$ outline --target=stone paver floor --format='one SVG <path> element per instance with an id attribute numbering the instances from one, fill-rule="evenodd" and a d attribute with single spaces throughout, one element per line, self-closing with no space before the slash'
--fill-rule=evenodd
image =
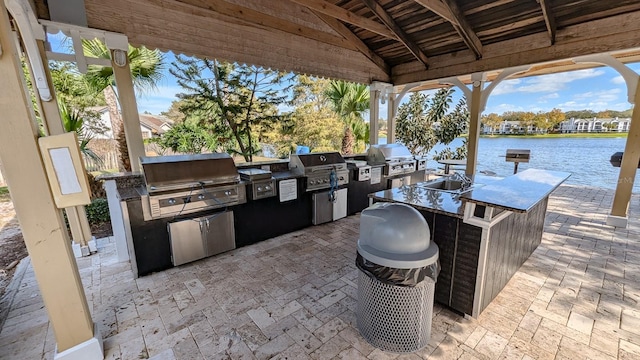
<path id="1" fill-rule="evenodd" d="M 415 353 L 400 355 L 376 350 L 360 336 L 355 326 L 356 287 L 355 244 L 358 236 L 359 216 L 353 216 L 334 223 L 313 227 L 214 257 L 134 280 L 128 263 L 117 263 L 111 239 L 101 239 L 98 254 L 77 260 L 93 316 L 103 336 L 106 359 L 366 359 L 640 359 L 640 254 L 639 197 L 633 196 L 628 229 L 617 229 L 604 225 L 614 192 L 610 190 L 563 185 L 551 197 L 543 240 L 541 245 L 478 319 L 467 319 L 437 305 L 434 312 L 432 337 L 428 347 Z M 26 265 L 8 317 L 0 334 L 0 359 L 52 359 L 55 342 L 31 267 Z"/>

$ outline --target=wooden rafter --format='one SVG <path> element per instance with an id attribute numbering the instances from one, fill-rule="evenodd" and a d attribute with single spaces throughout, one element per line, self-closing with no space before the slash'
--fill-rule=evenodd
<path id="1" fill-rule="evenodd" d="M 549 4 L 549 0 L 539 0 L 542 10 L 543 15 L 547 29 L 549 33 L 550 39 L 552 46 L 555 42 L 556 36 L 556 25 L 554 16 L 551 13 L 550 5 Z"/>
<path id="2" fill-rule="evenodd" d="M 357 50 L 352 43 L 332 34 L 326 33 L 321 31 L 287 21 L 258 11 L 253 9 L 230 3 L 226 1 L 214 0 L 215 1 L 195 0 L 183 0 L 172 2 L 168 2 L 164 0 L 155 0 L 156 3 L 168 9 L 172 9 L 198 16 L 224 19 L 226 21 L 246 25 L 268 27 L 321 42 L 353 50 Z"/>
<path id="3" fill-rule="evenodd" d="M 390 75 L 390 66 L 378 55 L 373 51 L 356 35 L 346 26 L 338 20 L 332 17 L 316 11 L 312 10 L 317 16 L 335 31 L 349 41 L 363 54 L 373 62 L 386 73 Z"/>
<path id="4" fill-rule="evenodd" d="M 482 57 L 482 44 L 477 35 L 468 22 L 462 11 L 455 0 L 415 0 L 416 2 L 450 22 L 455 30 L 461 37 L 465 43 L 474 53 L 477 59 Z"/>
<path id="5" fill-rule="evenodd" d="M 364 4 L 394 33 L 399 41 L 426 67 L 428 68 L 428 58 L 417 44 L 412 40 L 408 36 L 382 6 L 374 0 L 363 0 Z"/>
<path id="6" fill-rule="evenodd" d="M 371 19 L 358 15 L 343 8 L 323 0 L 289 0 L 295 3 L 302 5 L 316 12 L 324 14 L 340 20 L 344 22 L 373 32 L 391 39 L 396 39 L 396 35 L 385 26 Z"/>

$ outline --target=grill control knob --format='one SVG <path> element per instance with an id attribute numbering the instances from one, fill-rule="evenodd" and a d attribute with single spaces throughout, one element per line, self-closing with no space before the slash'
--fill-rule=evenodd
<path id="1" fill-rule="evenodd" d="M 203 200 L 205 199 L 205 195 L 203 194 L 199 194 L 197 198 L 199 199 L 197 200 Z"/>
<path id="2" fill-rule="evenodd" d="M 170 205 L 174 205 L 176 202 L 176 200 L 174 198 L 170 198 L 169 200 L 168 198 L 168 202 Z"/>
<path id="3" fill-rule="evenodd" d="M 270 191 L 271 190 L 271 186 L 268 185 L 264 187 L 265 191 Z"/>
<path id="4" fill-rule="evenodd" d="M 223 193 L 227 196 L 229 196 L 233 193 L 229 190 L 228 190 Z"/>
<path id="5" fill-rule="evenodd" d="M 324 184 L 325 183 L 328 183 L 330 181 L 327 179 L 323 179 Z"/>
<path id="6" fill-rule="evenodd" d="M 308 182 L 312 185 L 316 184 L 315 183 L 315 180 L 311 180 Z"/>
<path id="7" fill-rule="evenodd" d="M 344 181 L 344 177 L 342 176 L 340 176 L 339 179 L 340 181 Z"/>
<path id="8" fill-rule="evenodd" d="M 263 190 L 261 186 L 258 186 L 257 189 L 257 191 L 261 192 Z"/>

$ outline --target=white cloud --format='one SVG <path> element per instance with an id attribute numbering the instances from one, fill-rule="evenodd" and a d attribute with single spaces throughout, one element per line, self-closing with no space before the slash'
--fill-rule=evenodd
<path id="1" fill-rule="evenodd" d="M 556 92 L 540 97 L 540 99 L 546 100 L 549 99 L 555 99 L 560 97 L 560 95 Z"/>
<path id="2" fill-rule="evenodd" d="M 611 79 L 611 83 L 616 84 L 625 84 L 625 82 L 624 78 L 620 75 L 617 76 Z"/>
<path id="3" fill-rule="evenodd" d="M 600 69 L 584 69 L 575 71 L 553 74 L 537 76 L 529 78 L 509 80 L 505 81 L 497 86 L 491 95 L 496 95 L 514 93 L 518 92 L 527 93 L 554 92 L 565 89 L 567 84 L 574 81 L 584 79 L 596 77 L 606 73 Z"/>
<path id="4" fill-rule="evenodd" d="M 612 102 L 618 100 L 618 94 L 622 93 L 618 87 L 613 89 L 604 90 L 596 91 L 591 91 L 583 93 L 575 94 L 573 96 L 574 99 L 591 99 L 595 98 L 601 102 Z"/>
<path id="5" fill-rule="evenodd" d="M 507 111 L 522 111 L 526 110 L 523 107 L 510 104 L 503 103 L 495 106 L 489 107 L 483 112 L 484 114 L 493 113 L 501 114 Z"/>

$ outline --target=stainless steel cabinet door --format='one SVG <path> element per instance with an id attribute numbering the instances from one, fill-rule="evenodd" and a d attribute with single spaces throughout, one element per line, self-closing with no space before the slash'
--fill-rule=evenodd
<path id="1" fill-rule="evenodd" d="M 173 265 L 176 266 L 197 260 L 206 256 L 206 247 L 203 238 L 201 228 L 201 222 L 198 218 L 168 223 Z"/>
<path id="2" fill-rule="evenodd" d="M 209 256 L 232 250 L 236 248 L 235 239 L 234 222 L 233 211 L 227 211 L 212 215 L 212 216 L 201 218 L 203 234 L 205 241 L 207 252 L 207 256 Z"/>

